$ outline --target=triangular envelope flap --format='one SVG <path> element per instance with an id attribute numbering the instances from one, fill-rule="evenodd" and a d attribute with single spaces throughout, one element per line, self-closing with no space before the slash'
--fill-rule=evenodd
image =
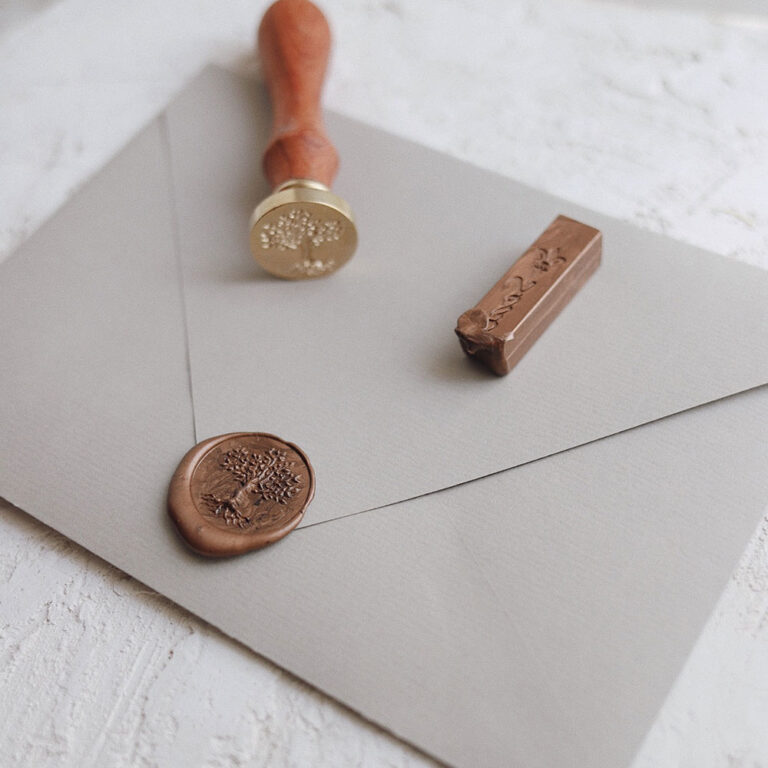
<path id="1" fill-rule="evenodd" d="M 3 341 L 0 368 L 0 421 L 3 439 L 0 449 L 0 494 L 133 574 L 149 548 L 157 545 L 168 478 L 193 438 L 178 262 L 175 255 L 167 163 L 161 121 L 155 121 L 1 266 L 0 279 L 0 335 Z"/>
<path id="2" fill-rule="evenodd" d="M 762 344 L 768 321 L 768 276 L 758 270 L 641 230 L 351 120 L 330 114 L 327 123 L 343 160 L 336 190 L 352 204 L 359 224 L 360 247 L 352 263 L 329 279 L 296 283 L 271 279 L 256 266 L 249 253 L 245 223 L 253 205 L 269 192 L 261 176 L 260 155 L 268 139 L 270 115 L 266 95 L 258 84 L 212 68 L 167 110 L 188 310 L 192 383 L 198 438 L 244 429 L 274 432 L 306 449 L 318 473 L 318 492 L 303 524 L 311 524 L 406 499 L 543 457 L 768 382 L 768 345 Z M 509 376 L 498 380 L 464 359 L 453 331 L 458 314 L 472 306 L 559 212 L 603 230 L 604 258 L 601 268 Z"/>

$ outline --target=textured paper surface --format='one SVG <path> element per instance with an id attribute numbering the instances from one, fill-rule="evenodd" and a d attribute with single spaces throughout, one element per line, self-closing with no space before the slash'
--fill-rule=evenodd
<path id="1" fill-rule="evenodd" d="M 372 512 L 301 529 L 273 548 L 234 561 L 206 562 L 182 549 L 163 511 L 167 479 L 194 438 L 184 320 L 187 313 L 198 438 L 230 428 L 273 430 L 306 446 L 330 485 L 315 521 L 438 487 L 459 457 L 486 474 L 502 454 L 519 458 L 524 436 L 537 448 L 588 439 L 594 424 L 607 429 L 606 413 L 646 418 L 762 383 L 765 275 L 604 219 L 339 117 L 329 121 L 348 167 L 361 164 L 365 178 L 342 175 L 338 190 L 352 199 L 369 240 L 349 268 L 329 281 L 288 286 L 258 275 L 247 252 L 243 212 L 260 191 L 253 182 L 264 118 L 258 87 L 210 70 L 100 174 L 0 269 L 0 421 L 3 431 L 0 494 L 270 658 L 440 758 L 459 765 L 616 766 L 629 761 L 768 499 L 768 393 L 764 387 L 466 485 Z M 524 360 L 526 378 L 494 380 L 465 363 L 451 332 L 455 316 L 485 291 L 486 258 L 499 272 L 548 220 L 561 211 L 602 227 L 625 256 L 606 251 L 606 265 Z M 491 256 L 475 251 L 457 279 L 452 261 L 468 252 L 454 219 L 467 213 L 456 200 L 459 189 L 508 195 L 520 233 L 495 211 L 481 232 Z M 642 277 L 650 265 L 671 302 L 670 282 L 680 284 L 666 330 L 648 321 L 636 333 L 667 336 L 668 346 L 632 336 L 630 304 L 651 287 Z M 407 178 L 425 201 L 414 209 L 370 186 L 371 173 L 399 165 L 400 193 L 417 206 L 402 181 Z M 450 306 L 432 307 L 436 294 L 423 294 L 414 258 L 444 252 L 446 267 L 433 276 Z M 487 406 L 470 428 L 453 412 L 473 407 L 464 392 L 511 401 L 514 420 Z M 593 317 L 613 290 L 627 307 L 620 313 L 621 339 Z M 575 422 L 562 432 L 546 420 L 571 390 L 581 393 Z M 411 241 L 376 252 L 374 237 L 404 215 Z M 372 372 L 356 372 L 375 333 L 383 346 Z M 348 469 L 353 454 L 374 456 L 366 476 Z M 330 455 L 338 432 L 351 441 L 343 458 Z M 359 323 L 339 339 L 335 324 L 350 313 Z M 355 293 L 380 287 L 367 312 Z M 704 329 L 689 326 L 690 312 L 704 320 L 705 310 L 715 316 Z M 547 355 L 559 355 L 571 374 L 565 382 Z M 613 375 L 601 361 L 606 354 L 625 367 Z M 261 370 L 269 370 L 282 387 L 265 388 Z M 433 367 L 419 354 L 427 342 L 434 344 Z M 640 354 L 630 368 L 619 343 Z M 281 356 L 285 338 L 293 339 L 292 354 Z M 572 330 L 590 324 L 587 342 Z M 460 466 L 446 485 L 466 479 Z M 438 309 L 448 322 L 437 335 Z M 244 232 L 236 246 L 228 228 Z M 192 155 L 217 157 L 210 166 Z M 444 187 L 447 168 L 456 188 Z M 380 183 L 395 184 L 395 170 Z"/>
<path id="2" fill-rule="evenodd" d="M 329 130 L 339 145 L 343 164 L 336 190 L 353 204 L 361 235 L 358 255 L 331 280 L 290 284 L 255 269 L 244 228 L 254 202 L 266 195 L 257 148 L 266 145 L 270 117 L 260 86 L 210 69 L 204 76 L 205 96 L 190 90 L 167 110 L 189 321 L 191 369 L 198 439 L 241 429 L 272 431 L 305 447 L 322 481 L 303 526 L 387 504 L 505 469 L 768 381 L 768 344 L 758 344 L 768 326 L 768 280 L 763 272 L 637 229 L 344 118 L 329 117 Z M 464 357 L 453 331 L 458 316 L 476 303 L 560 212 L 604 231 L 604 264 L 510 375 L 499 380 Z"/>

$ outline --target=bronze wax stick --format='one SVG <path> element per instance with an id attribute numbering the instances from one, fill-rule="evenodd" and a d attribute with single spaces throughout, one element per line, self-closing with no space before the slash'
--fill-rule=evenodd
<path id="1" fill-rule="evenodd" d="M 476 306 L 459 317 L 455 331 L 466 354 L 476 359 L 498 375 L 508 374 L 600 264 L 602 248 L 602 236 L 599 230 L 560 214 L 480 301 Z"/>

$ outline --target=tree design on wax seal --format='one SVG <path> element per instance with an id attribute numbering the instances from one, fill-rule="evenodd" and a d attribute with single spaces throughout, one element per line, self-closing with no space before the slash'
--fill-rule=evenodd
<path id="1" fill-rule="evenodd" d="M 260 432 L 236 432 L 211 437 L 192 447 L 181 460 L 170 481 L 168 496 L 168 511 L 182 536 L 193 550 L 203 555 L 220 557 L 237 555 L 272 544 L 285 536 L 299 524 L 314 495 L 315 483 L 314 471 L 308 458 L 301 448 L 272 434 Z"/>
<path id="2" fill-rule="evenodd" d="M 261 451 L 249 450 L 243 446 L 227 450 L 222 456 L 219 463 L 220 468 L 240 484 L 232 493 L 223 497 L 213 493 L 203 494 L 202 500 L 213 515 L 221 519 L 229 526 L 246 528 L 253 524 L 259 507 L 265 500 L 284 506 L 303 489 L 302 475 L 295 472 L 295 462 L 288 459 L 287 452 L 274 447 Z"/>

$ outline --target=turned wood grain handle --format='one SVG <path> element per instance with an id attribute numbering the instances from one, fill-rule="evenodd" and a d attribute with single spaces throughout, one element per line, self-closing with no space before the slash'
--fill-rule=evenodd
<path id="1" fill-rule="evenodd" d="M 307 178 L 331 186 L 338 167 L 338 154 L 325 133 L 321 108 L 321 93 L 330 50 L 330 29 L 322 12 L 308 0 L 277 0 L 265 13 L 258 30 L 258 49 L 273 108 L 273 132 L 263 159 L 265 175 L 274 188 L 290 178 Z"/>

